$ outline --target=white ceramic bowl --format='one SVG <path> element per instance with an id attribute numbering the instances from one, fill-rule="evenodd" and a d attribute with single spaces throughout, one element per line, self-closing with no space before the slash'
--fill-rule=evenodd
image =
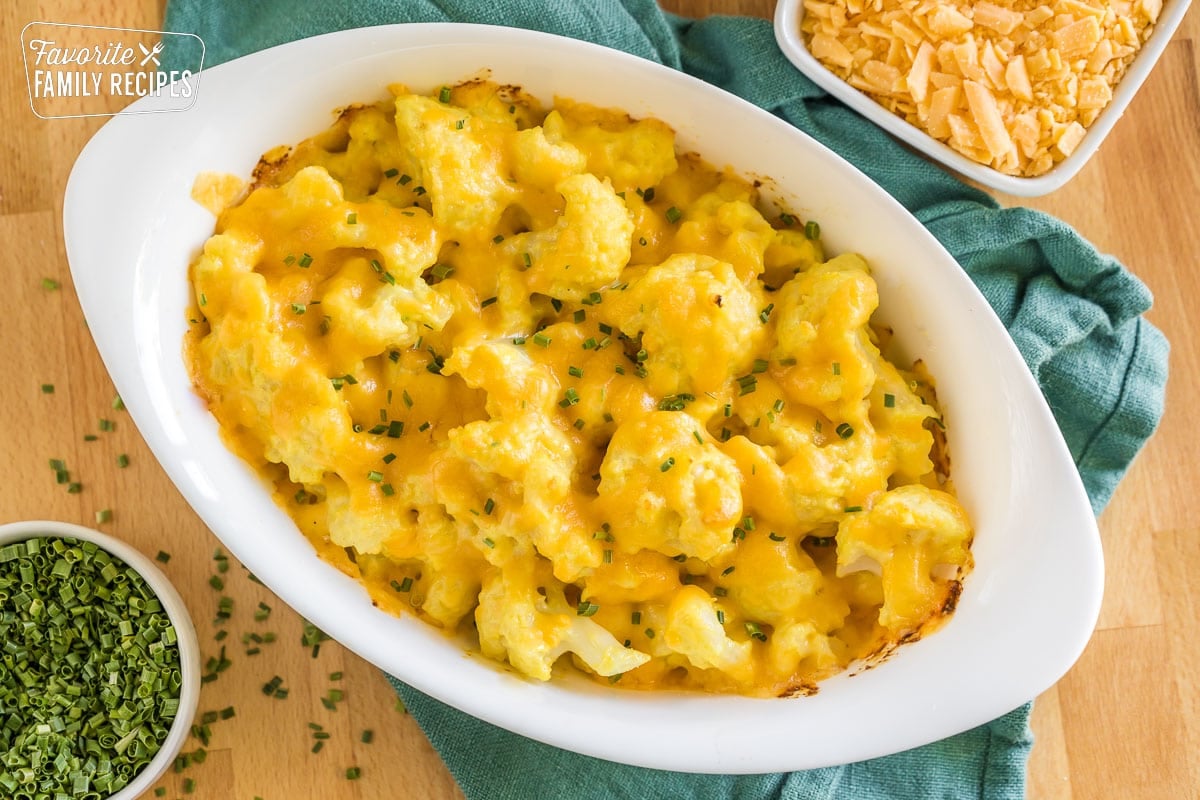
<path id="1" fill-rule="evenodd" d="M 184 496 L 235 556 L 294 608 L 357 653 L 421 691 L 495 724 L 567 749 L 627 763 L 686 771 L 740 773 L 791 770 L 847 762 L 910 748 L 979 725 L 1029 700 L 1055 682 L 1079 655 L 1095 623 L 1101 595 L 1102 560 L 1095 520 L 1066 447 L 1038 388 L 997 317 L 949 254 L 889 195 L 817 142 L 759 108 L 692 78 L 633 56 L 577 41 L 517 29 L 454 24 L 412 24 L 345 31 L 284 45 L 205 71 L 196 105 L 188 112 L 116 117 L 89 142 L 71 173 L 64 210 L 66 244 L 76 288 L 104 361 L 143 436 Z M 181 354 L 188 298 L 187 267 L 213 229 L 214 219 L 188 197 L 194 178 L 204 170 L 249 175 L 261 153 L 278 144 L 295 142 L 330 125 L 334 108 L 383 96 L 389 81 L 428 91 L 481 73 L 522 87 L 548 102 L 558 95 L 662 118 L 676 129 L 682 146 L 747 175 L 770 176 L 764 187 L 802 218 L 818 219 L 830 252 L 859 250 L 873 263 L 882 299 L 881 317 L 911 354 L 923 357 L 938 380 L 959 491 L 977 526 L 975 562 L 956 614 L 943 631 L 904 648 L 879 668 L 827 680 L 813 698 L 781 699 L 621 691 L 569 676 L 544 684 L 522 679 L 412 618 L 397 618 L 375 609 L 360 585 L 320 560 L 255 474 L 223 445 L 216 423 L 192 390 Z"/>
<path id="2" fill-rule="evenodd" d="M 178 711 L 165 739 L 153 759 L 124 787 L 104 800 L 136 800 L 152 786 L 172 764 L 187 739 L 198 702 L 201 680 L 200 650 L 194 627 L 183 600 L 169 580 L 152 561 L 135 548 L 105 533 L 78 525 L 56 521 L 33 520 L 0 524 L 0 546 L 33 538 L 72 538 L 93 543 L 122 561 L 141 575 L 160 601 L 176 632 L 182 678 Z"/>
<path id="3" fill-rule="evenodd" d="M 1091 125 L 1075 151 L 1044 174 L 1034 177 L 1011 176 L 974 161 L 892 113 L 827 69 L 808 50 L 800 30 L 804 0 L 778 0 L 774 20 L 776 39 L 785 56 L 803 73 L 819 86 L 872 122 L 934 160 L 966 177 L 1003 192 L 1029 197 L 1047 194 L 1061 187 L 1079 172 L 1116 124 L 1160 57 L 1183 18 L 1191 0 L 1165 0 L 1154 32 L 1113 91 L 1112 101 Z"/>

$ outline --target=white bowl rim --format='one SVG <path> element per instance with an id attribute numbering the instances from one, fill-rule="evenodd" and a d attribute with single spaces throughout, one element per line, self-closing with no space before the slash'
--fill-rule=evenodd
<path id="1" fill-rule="evenodd" d="M 230 551 L 291 606 L 356 652 L 426 694 L 516 733 L 589 755 L 641 766 L 695 772 L 746 774 L 804 769 L 865 759 L 933 741 L 988 721 L 1022 704 L 1054 683 L 1080 655 L 1098 616 L 1104 568 L 1094 518 L 1060 432 L 1020 354 L 985 299 L 941 245 L 885 191 L 815 140 L 762 109 L 692 77 L 626 53 L 560 36 L 497 26 L 429 22 L 353 29 L 302 40 L 243 57 L 204 72 L 194 118 L 176 114 L 118 115 L 88 143 L 71 173 L 63 213 L 65 241 L 77 292 L 100 353 L 135 423 L 175 485 Z M 835 676 L 804 703 L 725 696 L 611 691 L 581 680 L 533 684 L 463 651 L 413 618 L 394 618 L 369 606 L 359 585 L 322 562 L 246 466 L 225 448 L 187 380 L 165 383 L 183 370 L 179 350 L 183 326 L 184 263 L 212 232 L 212 219 L 189 199 L 196 173 L 214 169 L 246 175 L 265 149 L 327 127 L 329 110 L 361 98 L 335 82 L 363 74 L 382 89 L 377 70 L 402 63 L 412 72 L 442 70 L 430 88 L 506 64 L 495 79 L 522 84 L 546 100 L 565 82 L 574 98 L 665 118 L 679 129 L 682 147 L 700 131 L 696 109 L 718 106 L 734 132 L 753 125 L 753 137 L 798 150 L 785 161 L 793 174 L 801 162 L 878 216 L 870 230 L 904 231 L 904 252 L 918 248 L 954 306 L 945 315 L 966 321 L 989 348 L 979 375 L 998 397 L 988 402 L 1012 418 L 1012 436 L 1037 450 L 999 476 L 1005 488 L 1056 492 L 1053 505 L 1005 509 L 1001 516 L 1014 531 L 1064 531 L 1047 543 L 1045 558 L 1019 573 L 1036 588 L 1014 597 L 1009 628 L 989 628 L 988 660 L 975 653 L 968 660 L 987 671 L 1009 670 L 998 684 L 945 703 L 940 696 L 956 682 L 923 677 L 916 665 L 933 663 L 968 628 L 959 623 L 971 608 L 986 608 L 996 584 L 1010 587 L 1013 575 L 974 573 L 947 628 L 859 677 Z M 260 115 L 266 127 L 240 132 L 237 157 L 211 149 L 222 133 L 208 108 Z M 830 730 L 803 721 L 837 719 L 869 698 L 886 698 L 888 707 L 876 726 L 883 735 L 864 736 L 859 725 Z M 830 202 L 811 189 L 794 210 L 822 219 L 823 238 L 839 251 Z M 750 166 L 767 147 L 748 151 L 743 137 L 736 142 L 741 174 L 773 175 L 781 189 L 810 184 Z M 287 78 L 304 91 L 283 82 L 269 97 L 246 97 L 245 82 Z M 916 681 L 918 692 L 882 694 L 880 688 L 898 680 Z M 184 176 L 178 164 L 202 150 L 209 159 Z M 114 197 L 104 191 L 116 170 L 127 190 Z M 643 109 L 655 89 L 669 113 Z M 163 247 L 182 267 L 177 273 L 162 268 Z M 358 610 L 371 624 L 340 618 L 337 611 Z M 704 136 L 731 139 L 724 127 L 705 126 Z M 246 137 L 267 137 L 253 153 L 243 152 Z M 1036 637 L 1042 650 L 1026 655 L 1024 635 Z M 1072 559 L 1069 580 L 1049 570 Z M 178 229 L 195 239 L 180 256 Z M 567 66 L 550 72 L 539 64 L 554 57 Z M 962 348 L 972 338 L 957 336 L 944 349 Z M 736 735 L 716 719 L 740 720 Z M 294 130 L 298 115 L 317 127 Z M 407 646 L 419 647 L 421 662 L 411 660 Z M 700 148 L 718 164 L 726 157 Z M 268 537 L 281 524 L 288 536 Z M 865 212 L 854 206 L 859 231 Z M 161 305 L 181 319 L 161 317 Z M 1004 398 L 1018 405 L 1005 412 Z M 283 106 L 285 98 L 306 108 Z"/>
<path id="2" fill-rule="evenodd" d="M 135 800 L 152 786 L 171 765 L 187 740 L 199 701 L 201 669 L 198 638 L 190 615 L 182 598 L 170 580 L 153 562 L 135 547 L 110 534 L 77 524 L 52 520 L 23 520 L 0 524 L 0 545 L 37 538 L 55 539 L 70 538 L 93 543 L 122 561 L 141 575 L 161 602 L 176 632 L 182 678 L 178 711 L 158 752 L 129 783 L 105 800 Z"/>
<path id="3" fill-rule="evenodd" d="M 1054 192 L 1075 177 L 1097 151 L 1107 136 L 1115 126 L 1165 50 L 1192 0 L 1166 0 L 1152 35 L 1137 55 L 1114 90 L 1112 100 L 1087 129 L 1083 139 L 1073 152 L 1042 175 L 1029 177 L 1008 175 L 974 161 L 883 107 L 830 71 L 809 52 L 799 31 L 805 0 L 778 0 L 774 17 L 775 39 L 785 56 L 800 71 L 820 87 L 878 126 L 936 161 L 966 177 L 997 190 L 1021 197 L 1036 197 Z"/>

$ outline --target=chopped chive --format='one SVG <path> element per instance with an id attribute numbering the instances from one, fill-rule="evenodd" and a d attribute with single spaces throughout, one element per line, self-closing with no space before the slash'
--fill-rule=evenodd
<path id="1" fill-rule="evenodd" d="M 441 263 L 435 265 L 431 270 L 432 274 L 436 277 L 443 280 L 447 278 L 454 273 L 454 267 L 447 264 L 439 264 Z"/>
<path id="2" fill-rule="evenodd" d="M 673 224 L 679 221 L 682 217 L 682 212 L 673 205 L 666 210 L 665 215 L 668 222 Z"/>
<path id="3" fill-rule="evenodd" d="M 832 370 L 832 374 L 836 376 L 841 374 L 841 369 L 840 362 L 833 362 L 831 366 Z"/>
<path id="4" fill-rule="evenodd" d="M 156 560 L 164 564 L 170 562 L 171 556 L 168 552 L 160 550 L 156 556 Z"/>
<path id="5" fill-rule="evenodd" d="M 586 319 L 586 311 L 583 309 L 578 309 L 573 312 L 573 321 L 577 324 L 584 322 Z"/>
<path id="6" fill-rule="evenodd" d="M 763 359 L 755 359 L 752 366 L 752 374 L 760 374 L 767 371 L 769 364 L 767 360 Z"/>
<path id="7" fill-rule="evenodd" d="M 717 619 L 718 623 L 723 625 L 725 622 L 725 612 L 721 609 L 717 609 L 716 614 Z"/>
<path id="8" fill-rule="evenodd" d="M 693 436 L 699 444 L 703 444 L 704 442 L 702 435 L 700 434 L 698 430 L 693 430 Z"/>
<path id="9" fill-rule="evenodd" d="M 583 377 L 583 369 L 573 365 L 568 367 L 568 372 L 572 377 L 581 378 Z"/>
<path id="10" fill-rule="evenodd" d="M 786 537 L 778 534 L 773 531 L 768 534 L 768 538 L 773 541 L 779 542 L 780 541 L 785 541 Z"/>
<path id="11" fill-rule="evenodd" d="M 357 216 L 356 212 L 350 212 L 346 218 L 346 223 L 349 225 L 353 225 L 357 224 Z"/>
<path id="12" fill-rule="evenodd" d="M 399 173 L 398 169 L 390 168 L 384 171 L 384 176 L 388 178 L 392 178 L 396 177 Z"/>
<path id="13" fill-rule="evenodd" d="M 548 347 L 552 341 L 551 337 L 545 335 L 539 332 L 532 337 L 535 344 L 537 344 L 542 347 Z"/>
<path id="14" fill-rule="evenodd" d="M 679 394 L 668 395 L 662 398 L 657 406 L 658 410 L 667 411 L 680 411 L 684 409 L 687 403 L 692 402 L 696 399 L 694 395 L 687 393 L 677 393 Z"/>
<path id="15" fill-rule="evenodd" d="M 385 483 L 380 486 L 382 493 L 386 496 L 393 496 L 395 492 L 393 486 L 389 483 Z"/>
<path id="16" fill-rule="evenodd" d="M 348 780 L 357 780 L 361 775 L 361 771 L 359 767 L 355 766 L 347 769 L 345 775 Z"/>
<path id="17" fill-rule="evenodd" d="M 495 235 L 492 240 L 493 244 L 498 244 L 504 241 L 504 236 L 500 234 Z"/>
<path id="18" fill-rule="evenodd" d="M 855 506 L 848 506 L 844 508 L 844 513 L 853 513 L 860 512 L 863 510 L 863 506 L 857 505 Z"/>
<path id="19" fill-rule="evenodd" d="M 527 251 L 522 254 L 522 259 L 523 265 L 526 269 L 530 268 L 532 264 L 532 260 L 530 255 Z"/>
<path id="20" fill-rule="evenodd" d="M 101 418 L 98 424 L 100 432 L 111 432 L 115 430 L 115 423 L 112 421 L 107 419 Z"/>
<path id="21" fill-rule="evenodd" d="M 115 395 L 113 399 L 111 405 L 112 409 L 119 411 L 126 409 L 122 399 L 119 395 Z"/>
<path id="22" fill-rule="evenodd" d="M 847 423 L 843 422 L 836 427 L 835 431 L 840 438 L 847 439 L 854 435 L 854 430 L 852 426 Z"/>
<path id="23" fill-rule="evenodd" d="M 494 540 L 489 537 L 485 537 L 482 541 L 488 548 L 494 548 L 495 544 Z"/>
<path id="24" fill-rule="evenodd" d="M 642 616 L 642 611 L 633 611 L 631 615 L 631 624 L 636 625 L 640 625 Z"/>
<path id="25" fill-rule="evenodd" d="M 810 240 L 815 240 L 819 238 L 821 233 L 820 225 L 814 221 L 808 221 L 805 226 L 805 237 Z"/>
<path id="26" fill-rule="evenodd" d="M 748 635 L 760 641 L 767 641 L 767 637 L 758 624 L 749 621 L 743 624 Z"/>
<path id="27" fill-rule="evenodd" d="M 785 212 L 780 214 L 780 219 L 781 223 L 785 226 L 790 227 L 795 224 L 796 220 L 794 216 L 790 214 Z"/>
<path id="28" fill-rule="evenodd" d="M 893 408 L 895 405 L 895 396 L 890 393 L 885 393 L 883 397 L 884 405 L 885 408 Z"/>
<path id="29" fill-rule="evenodd" d="M 398 184 L 402 186 L 406 185 L 412 181 L 412 177 L 406 174 L 402 174 L 397 181 Z"/>
<path id="30" fill-rule="evenodd" d="M 447 86 L 443 86 L 440 90 L 439 94 L 439 98 L 440 102 L 445 103 L 449 103 L 451 99 L 451 89 Z"/>
<path id="31" fill-rule="evenodd" d="M 600 304 L 603 299 L 602 295 L 597 291 L 592 291 L 579 302 L 585 305 L 592 306 Z"/>
<path id="32" fill-rule="evenodd" d="M 79 494 L 82 490 L 82 484 L 78 482 L 70 482 L 67 487 L 67 494 Z"/>
<path id="33" fill-rule="evenodd" d="M 366 729 L 361 732 L 360 741 L 365 744 L 370 744 L 373 740 L 373 731 L 369 729 Z"/>
<path id="34" fill-rule="evenodd" d="M 484 505 L 484 510 L 485 514 L 490 515 L 492 514 L 495 508 L 495 502 L 492 498 L 488 498 Z"/>
<path id="35" fill-rule="evenodd" d="M 762 323 L 765 324 L 767 323 L 772 312 L 775 304 L 770 304 L 762 309 L 759 314 L 759 318 Z"/>
<path id="36" fill-rule="evenodd" d="M 40 388 L 43 394 L 53 394 L 55 390 L 54 384 L 42 384 Z"/>
<path id="37" fill-rule="evenodd" d="M 311 265 L 313 261 L 313 257 L 308 253 L 304 253 L 298 262 L 298 266 L 302 268 L 307 268 Z"/>
<path id="38" fill-rule="evenodd" d="M 480 303 L 480 308 L 485 308 L 491 305 L 497 303 L 498 299 L 495 295 L 485 299 Z"/>
<path id="39" fill-rule="evenodd" d="M 560 406 L 564 408 L 578 404 L 580 400 L 578 393 L 574 388 L 568 388 L 564 393 L 564 398 L 559 403 Z"/>
<path id="40" fill-rule="evenodd" d="M 377 483 L 383 482 L 383 475 L 381 472 L 372 470 L 367 475 L 368 480 Z"/>
<path id="41" fill-rule="evenodd" d="M 589 617 L 594 615 L 599 609 L 599 605 L 582 599 L 577 606 L 577 616 Z"/>
<path id="42" fill-rule="evenodd" d="M 302 315 L 305 313 L 306 309 L 305 305 L 300 303 L 292 303 L 290 307 L 292 311 L 295 315 Z"/>
<path id="43" fill-rule="evenodd" d="M 43 278 L 41 284 L 43 289 L 47 291 L 54 291 L 60 289 L 60 283 L 52 278 Z"/>
<path id="44" fill-rule="evenodd" d="M 106 508 L 95 512 L 95 520 L 97 524 L 102 524 L 112 521 L 112 510 Z"/>
<path id="45" fill-rule="evenodd" d="M 660 466 L 660 471 L 665 472 L 671 469 L 675 465 L 675 461 L 674 457 L 668 457 Z"/>
<path id="46" fill-rule="evenodd" d="M 123 454 L 119 454 L 116 460 L 118 468 L 127 468 L 130 462 L 128 455 L 121 453 Z"/>

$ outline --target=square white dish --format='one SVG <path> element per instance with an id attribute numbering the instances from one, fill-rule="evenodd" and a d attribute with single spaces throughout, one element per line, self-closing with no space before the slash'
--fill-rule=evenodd
<path id="1" fill-rule="evenodd" d="M 976 162 L 886 109 L 830 71 L 809 52 L 800 29 L 804 11 L 804 0 L 778 0 L 774 18 L 775 35 L 779 47 L 793 65 L 816 84 L 874 124 L 946 167 L 985 186 L 1017 196 L 1032 197 L 1048 194 L 1063 186 L 1081 170 L 1119 120 L 1159 59 L 1182 20 L 1192 0 L 1165 0 L 1153 34 L 1138 54 L 1113 92 L 1112 100 L 1094 121 L 1074 151 L 1044 174 L 1032 177 L 1007 175 L 986 165 Z"/>
<path id="2" fill-rule="evenodd" d="M 753 773 L 804 769 L 854 761 L 914 747 L 977 726 L 1033 698 L 1065 673 L 1089 639 L 1099 609 L 1104 569 L 1094 517 L 1068 451 L 1042 395 L 999 320 L 951 256 L 890 196 L 826 148 L 770 114 L 703 82 L 633 56 L 574 40 L 509 28 L 451 24 L 414 24 L 360 29 L 316 37 L 248 56 L 203 72 L 196 105 L 188 112 L 116 117 L 86 146 L 71 175 L 64 208 L 65 239 L 75 285 L 101 355 L 142 435 L 185 498 L 242 563 L 296 610 L 363 657 L 427 694 L 502 727 L 573 751 L 641 766 L 710 773 Z M 391 81 L 424 91 L 481 75 L 520 86 L 548 103 L 558 95 L 662 119 L 677 130 L 681 146 L 745 175 L 770 176 L 765 188 L 792 212 L 819 221 L 828 251 L 861 251 L 873 265 L 881 293 L 881 316 L 910 356 L 923 358 L 938 382 L 959 494 L 976 524 L 975 571 L 967 578 L 956 614 L 940 632 L 907 646 L 876 668 L 827 680 L 814 697 L 783 699 L 620 691 L 567 675 L 546 684 L 529 681 L 478 656 L 414 618 L 396 618 L 377 610 L 359 585 L 320 560 L 251 469 L 224 447 L 212 416 L 192 389 L 181 353 L 189 298 L 187 267 L 213 230 L 214 218 L 189 198 L 194 177 L 209 170 L 248 176 L 262 152 L 324 130 L 338 106 L 380 98 Z"/>

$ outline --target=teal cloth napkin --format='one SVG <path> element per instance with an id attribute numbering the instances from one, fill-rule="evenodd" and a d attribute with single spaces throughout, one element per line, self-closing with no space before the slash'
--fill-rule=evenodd
<path id="1" fill-rule="evenodd" d="M 814 136 L 874 179 L 916 215 L 959 261 L 1004 322 L 1053 409 L 1097 514 L 1105 506 L 1117 482 L 1161 418 L 1168 348 L 1163 336 L 1141 316 L 1152 303 L 1148 289 L 1113 258 L 1099 253 L 1061 220 L 1023 208 L 1002 209 L 989 197 L 907 151 L 798 73 L 777 49 L 767 20 L 721 16 L 694 21 L 663 13 L 652 0 L 490 0 L 354 0 L 346 3 L 221 0 L 169 0 L 165 29 L 198 34 L 206 42 L 208 66 L 277 44 L 335 30 L 388 23 L 450 21 L 502 24 L 564 35 L 613 47 L 679 69 L 740 95 Z M 1026 762 L 1031 744 L 1028 704 L 978 728 L 917 749 L 874 760 L 803 772 L 746 776 L 696 775 L 629 767 L 571 753 L 512 734 L 450 708 L 392 679 L 395 687 L 469 798 L 512 800 L 552 798 L 731 798 L 805 800 L 931 800 L 935 798 L 1023 798 Z"/>

